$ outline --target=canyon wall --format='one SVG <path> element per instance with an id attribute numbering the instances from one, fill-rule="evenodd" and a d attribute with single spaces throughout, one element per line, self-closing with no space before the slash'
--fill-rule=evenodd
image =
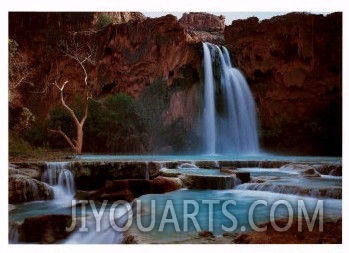
<path id="1" fill-rule="evenodd" d="M 260 21 L 256 18 L 233 21 L 225 30 L 226 45 L 232 54 L 233 63 L 244 72 L 255 98 L 258 110 L 258 116 L 260 123 L 260 138 L 262 146 L 268 150 L 299 154 L 316 154 L 341 155 L 342 121 L 342 13 L 334 13 L 326 16 L 301 13 L 290 13 L 283 16 L 277 16 L 269 20 Z"/>
<path id="2" fill-rule="evenodd" d="M 198 82 L 201 60 L 200 52 L 201 44 L 188 42 L 184 28 L 178 22 L 177 17 L 170 15 L 155 19 L 145 18 L 142 14 L 110 13 L 104 14 L 113 18 L 113 24 L 98 30 L 96 26 L 97 20 L 102 14 L 88 13 L 9 13 L 10 30 L 9 37 L 18 42 L 20 50 L 28 60 L 29 69 L 33 71 L 27 81 L 22 83 L 21 87 L 15 87 L 23 97 L 16 102 L 18 106 L 27 106 L 36 113 L 47 114 L 47 109 L 51 109 L 59 103 L 58 92 L 51 83 L 56 79 L 61 85 L 66 78 L 70 81 L 65 90 L 68 101 L 77 93 L 84 89 L 83 80 L 83 72 L 79 65 L 60 51 L 60 41 L 79 43 L 79 46 L 94 44 L 94 58 L 92 64 L 86 64 L 90 89 L 97 98 L 107 94 L 122 92 L 126 93 L 136 98 L 144 87 L 152 83 L 156 78 L 162 78 L 166 80 L 168 87 L 177 82 L 190 86 Z M 35 109 L 35 103 L 40 107 Z M 52 103 L 53 98 L 57 103 Z M 43 103 L 38 105 L 39 100 Z"/>
<path id="3" fill-rule="evenodd" d="M 201 42 L 189 39 L 184 27 L 175 16 L 169 15 L 154 19 L 146 18 L 141 13 L 77 13 L 9 13 L 10 27 L 10 38 L 18 42 L 20 51 L 28 61 L 28 68 L 31 72 L 22 83 L 14 88 L 10 88 L 11 97 L 10 102 L 10 127 L 16 124 L 16 120 L 21 117 L 22 108 L 28 108 L 35 116 L 37 122 L 45 122 L 52 110 L 60 106 L 60 91 L 52 84 L 56 82 L 60 87 L 65 81 L 69 81 L 64 90 L 64 98 L 69 105 L 73 105 L 78 97 L 83 95 L 86 89 L 93 94 L 93 99 L 101 101 L 112 94 L 125 93 L 137 101 L 144 90 L 160 80 L 165 85 L 163 94 L 160 90 L 153 90 L 147 105 L 143 106 L 143 112 L 153 107 L 154 100 L 166 100 L 162 109 L 162 120 L 157 127 L 169 129 L 165 136 L 175 142 L 176 132 L 181 132 L 180 137 L 184 142 L 187 138 L 182 135 L 191 135 L 195 125 L 197 110 L 197 91 L 200 87 L 201 63 Z M 84 64 L 87 74 L 87 88 L 84 82 L 84 73 L 78 62 L 65 54 L 68 48 L 89 51 L 92 46 L 93 53 Z M 99 26 L 101 18 L 113 21 L 103 27 Z M 163 147 L 169 151 L 174 151 L 172 147 Z M 156 150 L 163 148 L 152 145 Z"/>

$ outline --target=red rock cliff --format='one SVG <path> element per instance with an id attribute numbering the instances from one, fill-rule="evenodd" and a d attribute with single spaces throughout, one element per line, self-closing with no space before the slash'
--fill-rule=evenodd
<path id="1" fill-rule="evenodd" d="M 104 35 L 106 46 L 103 55 L 96 68 L 96 85 L 98 84 L 100 93 L 106 89 L 109 91 L 116 92 L 120 91 L 128 93 L 136 97 L 143 88 L 153 82 L 156 78 L 161 77 L 167 80 L 168 85 L 172 85 L 174 79 L 183 77 L 183 72 L 185 68 L 190 69 L 195 72 L 200 68 L 200 56 L 197 44 L 188 43 L 186 39 L 184 28 L 178 22 L 177 17 L 170 15 L 155 19 L 147 19 L 142 22 L 130 22 L 115 26 L 110 26 Z"/>
<path id="2" fill-rule="evenodd" d="M 233 57 L 233 61 L 237 67 L 241 68 L 247 77 L 257 103 L 261 134 L 262 145 L 270 150 L 282 150 L 296 153 L 319 154 L 323 153 L 341 155 L 342 71 L 342 13 L 334 13 L 327 16 L 296 13 L 291 13 L 283 16 L 278 16 L 268 20 L 260 21 L 256 18 L 235 21 L 225 29 L 225 37 L 227 45 Z"/>
<path id="3" fill-rule="evenodd" d="M 69 84 L 65 90 L 68 99 L 73 97 L 76 92 L 82 89 L 82 84 L 81 70 L 75 62 L 62 55 L 57 44 L 58 40 L 77 37 L 81 44 L 94 43 L 96 54 L 94 64 L 87 65 L 88 80 L 96 97 L 112 93 L 123 92 L 136 97 L 145 86 L 150 84 L 157 78 L 164 78 L 169 86 L 176 80 L 186 79 L 191 85 L 199 81 L 200 61 L 200 43 L 188 42 L 184 29 L 175 16 L 169 15 L 155 19 L 145 18 L 142 14 L 132 13 L 108 13 L 102 15 L 108 15 L 113 18 L 115 24 L 98 31 L 96 27 L 97 19 L 103 14 L 97 13 L 10 13 L 9 17 L 10 25 L 10 37 L 18 42 L 20 49 L 27 57 L 32 71 L 29 82 L 18 88 L 22 96 L 22 100 L 17 100 L 17 105 L 28 107 L 36 113 L 46 115 L 51 108 L 59 104 L 58 93 L 51 84 L 48 88 L 48 84 L 57 77 L 57 64 L 63 72 L 61 79 L 68 78 Z M 52 104 L 52 99 L 57 102 Z"/>
<path id="4" fill-rule="evenodd" d="M 179 21 L 185 28 L 185 30 L 189 39 L 195 41 L 202 41 L 209 42 L 217 44 L 224 44 L 225 17 L 223 15 L 217 16 L 209 13 L 199 12 L 191 12 L 189 13 L 184 13 Z"/>
<path id="5" fill-rule="evenodd" d="M 191 12 L 189 14 L 185 12 L 180 20 L 180 21 L 186 28 L 188 30 L 197 30 L 210 32 L 217 31 L 224 31 L 225 25 L 225 18 L 223 15 L 219 16 L 213 15 L 213 14 L 197 12 Z"/>

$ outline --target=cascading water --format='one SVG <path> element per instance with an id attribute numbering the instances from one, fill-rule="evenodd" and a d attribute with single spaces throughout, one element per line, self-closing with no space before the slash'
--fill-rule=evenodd
<path id="1" fill-rule="evenodd" d="M 149 180 L 150 179 L 149 170 L 149 162 L 148 161 L 144 162 L 146 163 L 145 172 L 145 180 Z"/>
<path id="2" fill-rule="evenodd" d="M 232 67 L 228 51 L 225 47 L 221 47 L 208 43 L 203 43 L 204 59 L 203 63 L 205 83 L 204 84 L 204 93 L 203 128 L 203 143 L 204 153 L 209 154 L 255 154 L 259 152 L 259 148 L 257 130 L 257 124 L 254 100 L 246 81 L 241 73 L 238 69 Z"/>
<path id="3" fill-rule="evenodd" d="M 70 162 L 46 162 L 47 169 L 43 172 L 41 180 L 49 184 L 53 188 L 54 194 L 54 198 L 62 200 L 67 199 L 72 199 L 75 193 L 74 177 L 70 169 Z"/>

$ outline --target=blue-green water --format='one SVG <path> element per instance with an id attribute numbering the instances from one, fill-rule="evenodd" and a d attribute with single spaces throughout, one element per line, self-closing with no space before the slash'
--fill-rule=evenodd
<path id="1" fill-rule="evenodd" d="M 292 222 L 298 222 L 298 206 L 304 203 L 306 207 L 307 214 L 312 218 L 316 206 L 320 201 L 316 198 L 306 197 L 268 192 L 241 190 L 181 190 L 159 195 L 145 195 L 139 198 L 142 205 L 142 215 L 140 221 L 144 227 L 150 226 L 152 218 L 151 214 L 155 211 L 155 218 L 154 229 L 149 232 L 142 232 L 138 229 L 136 217 L 134 219 L 131 230 L 140 236 L 141 240 L 148 242 L 166 243 L 182 240 L 198 234 L 198 228 L 201 230 L 211 230 L 217 235 L 227 232 L 240 233 L 238 232 L 252 230 L 254 224 L 257 226 L 261 224 L 275 219 L 288 218 L 291 216 Z M 340 217 L 342 208 L 342 201 L 333 199 L 321 200 L 323 204 L 323 214 L 325 220 Z M 163 227 L 163 232 L 160 232 L 164 217 L 169 220 Z M 151 207 L 151 200 L 155 200 L 154 211 Z M 188 219 L 188 214 L 195 214 L 193 219 Z M 254 202 L 258 204 L 253 208 Z M 210 210 L 210 203 L 211 202 L 212 210 Z M 276 208 L 273 211 L 273 204 Z"/>
<path id="2" fill-rule="evenodd" d="M 114 154 L 106 155 L 100 155 L 96 154 L 75 156 L 75 158 L 81 160 L 94 160 L 98 161 L 102 160 L 111 161 L 115 160 L 116 161 L 202 161 L 206 160 L 211 161 L 278 161 L 301 162 L 341 162 L 343 158 L 339 157 L 299 156 L 283 156 L 264 154 L 263 153 L 259 155 L 199 155 L 112 155 Z"/>
<path id="3" fill-rule="evenodd" d="M 239 168 L 238 171 L 250 173 L 253 180 L 259 178 L 265 182 L 240 184 L 233 189 L 221 190 L 190 190 L 184 189 L 163 194 L 152 194 L 140 196 L 141 211 L 139 215 L 136 214 L 136 200 L 133 204 L 132 224 L 127 232 L 137 234 L 139 241 L 146 243 L 165 243 L 179 241 L 197 235 L 200 230 L 212 230 L 215 234 L 219 235 L 226 231 L 235 233 L 252 230 L 253 225 L 257 226 L 272 219 L 289 218 L 296 222 L 300 205 L 304 205 L 308 215 L 311 219 L 318 203 L 322 203 L 323 219 L 336 219 L 342 216 L 342 202 L 341 197 L 342 177 L 320 175 L 319 177 L 305 178 L 293 171 L 261 168 Z M 257 156 L 250 157 L 242 156 L 119 156 L 110 155 L 106 156 L 86 155 L 79 158 L 85 160 L 148 161 L 199 161 L 203 160 L 216 161 L 281 161 L 341 163 L 341 158 L 335 157 L 301 157 Z M 86 216 L 86 226 L 89 232 L 75 232 L 65 240 L 58 243 L 95 243 L 99 244 L 110 243 L 120 243 L 122 239 L 122 233 L 116 231 L 110 224 L 111 203 L 107 203 L 101 223 L 102 229 L 96 232 L 96 220 L 90 205 L 88 204 L 85 212 L 78 204 L 75 208 L 78 219 Z M 72 214 L 71 198 L 62 198 L 49 201 L 36 201 L 14 206 L 14 210 L 9 212 L 9 223 L 22 222 L 26 217 L 30 217 L 47 214 Z M 178 171 L 184 174 L 219 175 L 219 169 L 189 168 L 171 169 L 171 171 Z M 154 227 L 148 232 L 141 232 L 137 222 L 141 222 L 142 226 L 148 227 L 154 219 Z M 97 210 L 101 209 L 101 203 L 96 203 Z M 119 214 L 124 213 L 123 209 L 118 209 Z M 304 189 L 311 189 L 304 195 Z M 328 189 L 324 196 L 323 189 Z M 154 208 L 150 205 L 154 200 Z M 124 215 L 121 220 L 128 217 Z M 280 193 L 280 189 L 285 189 Z M 253 207 L 254 203 L 258 204 Z M 277 203 L 277 207 L 273 209 Z"/>

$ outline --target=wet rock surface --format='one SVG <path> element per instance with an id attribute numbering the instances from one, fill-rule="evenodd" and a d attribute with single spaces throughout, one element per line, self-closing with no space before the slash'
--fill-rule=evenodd
<path id="1" fill-rule="evenodd" d="M 103 201 L 105 200 L 109 200 L 113 201 L 122 200 L 129 202 L 131 202 L 136 198 L 142 195 L 147 194 L 159 194 L 180 189 L 182 186 L 179 180 L 175 178 L 168 178 L 160 176 L 152 180 L 138 179 L 131 179 L 117 180 L 109 181 L 106 186 L 98 190 L 90 192 L 84 192 L 78 191 L 77 197 L 80 199 L 90 199 Z"/>

